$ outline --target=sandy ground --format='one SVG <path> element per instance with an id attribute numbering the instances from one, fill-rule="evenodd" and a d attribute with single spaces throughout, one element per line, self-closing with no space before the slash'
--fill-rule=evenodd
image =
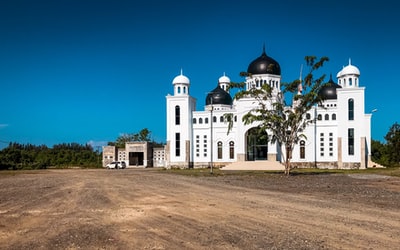
<path id="1" fill-rule="evenodd" d="M 395 177 L 356 175 L 302 175 L 285 177 L 280 174 L 245 175 L 233 175 L 202 177 L 181 176 L 151 169 L 97 170 L 55 170 L 33 171 L 21 173 L 0 172 L 0 249 L 400 249 L 400 179 Z"/>

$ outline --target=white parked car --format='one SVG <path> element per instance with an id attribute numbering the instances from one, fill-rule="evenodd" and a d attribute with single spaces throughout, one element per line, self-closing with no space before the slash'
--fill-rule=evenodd
<path id="1" fill-rule="evenodd" d="M 112 162 L 106 165 L 107 169 L 125 169 L 126 167 L 126 163 L 123 161 L 116 161 Z"/>

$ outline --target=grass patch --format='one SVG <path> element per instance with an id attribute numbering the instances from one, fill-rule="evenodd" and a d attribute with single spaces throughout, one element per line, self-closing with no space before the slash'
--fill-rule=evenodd
<path id="1" fill-rule="evenodd" d="M 277 171 L 255 170 L 235 170 L 225 171 L 218 168 L 214 168 L 212 174 L 210 168 L 196 168 L 194 169 L 165 169 L 159 170 L 166 173 L 173 174 L 189 176 L 198 177 L 226 176 L 231 175 L 257 175 L 274 174 L 272 175 L 280 174 L 284 175 L 284 171 Z M 372 168 L 360 170 L 356 169 L 352 170 L 336 169 L 316 169 L 312 168 L 302 169 L 294 169 L 291 171 L 291 175 L 312 175 L 335 174 L 374 174 L 385 175 L 389 176 L 400 177 L 400 167 L 394 168 Z"/>

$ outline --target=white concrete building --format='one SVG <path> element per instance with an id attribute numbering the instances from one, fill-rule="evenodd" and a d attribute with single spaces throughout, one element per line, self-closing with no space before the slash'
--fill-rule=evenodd
<path id="1" fill-rule="evenodd" d="M 282 148 L 267 139 L 272 135 L 267 130 L 264 136 L 256 136 L 254 131 L 258 124 L 245 125 L 242 121 L 242 117 L 257 104 L 253 98 L 244 98 L 234 102 L 231 96 L 227 90 L 230 80 L 225 74 L 219 78 L 218 86 L 207 94 L 204 110 L 196 110 L 196 99 L 190 95 L 190 79 L 181 73 L 173 79 L 173 95 L 166 95 L 166 106 L 167 118 L 166 122 L 167 138 L 165 153 L 165 164 L 167 168 L 208 167 L 212 164 L 216 167 L 239 165 L 245 168 L 254 164 L 263 165 L 266 169 L 283 168 L 282 162 Z M 338 84 L 331 78 L 328 85 L 321 90 L 320 94 L 326 98 L 322 106 L 316 107 L 303 118 L 314 120 L 304 131 L 306 138 L 296 145 L 292 154 L 292 163 L 298 167 L 339 168 L 366 168 L 370 164 L 371 132 L 371 114 L 365 114 L 364 105 L 364 95 L 365 87 L 360 86 L 359 77 L 361 71 L 350 62 L 337 73 Z M 274 89 L 272 98 L 276 99 L 280 98 L 281 71 L 279 63 L 272 58 L 267 56 L 264 49 L 261 56 L 250 63 L 247 72 L 253 76 L 246 78 L 246 88 L 259 88 L 264 84 L 268 84 Z M 234 122 L 230 133 L 228 133 L 228 124 L 226 114 L 230 114 Z"/>

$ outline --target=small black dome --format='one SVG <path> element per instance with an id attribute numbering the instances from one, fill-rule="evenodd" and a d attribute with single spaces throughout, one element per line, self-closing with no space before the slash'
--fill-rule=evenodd
<path id="1" fill-rule="evenodd" d="M 250 63 L 248 67 L 247 73 L 253 74 L 268 74 L 281 75 L 281 71 L 279 63 L 272 58 L 266 55 L 265 51 L 265 47 L 264 46 L 262 55 Z"/>
<path id="2" fill-rule="evenodd" d="M 224 90 L 218 85 L 215 89 L 210 92 L 209 93 L 206 98 L 206 105 L 216 104 L 231 105 L 232 105 L 232 98 L 229 93 L 228 93 Z"/>
<path id="3" fill-rule="evenodd" d="M 333 100 L 337 99 L 337 88 L 341 88 L 341 86 L 335 83 L 332 79 L 332 74 L 330 77 L 330 80 L 320 89 L 318 93 L 320 97 L 324 100 Z"/>

